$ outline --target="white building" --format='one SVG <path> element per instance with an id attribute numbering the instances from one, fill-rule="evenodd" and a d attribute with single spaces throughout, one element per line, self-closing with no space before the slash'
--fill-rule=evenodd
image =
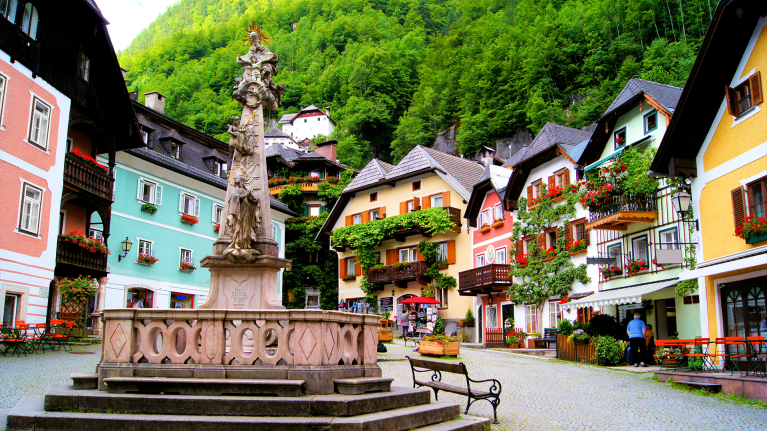
<path id="1" fill-rule="evenodd" d="M 265 132 L 264 137 L 265 146 L 268 147 L 274 144 L 281 145 L 298 150 L 300 148 L 298 144 L 289 136 L 285 132 L 275 127 L 273 127 Z"/>
<path id="2" fill-rule="evenodd" d="M 299 142 L 307 138 L 311 139 L 319 135 L 330 136 L 335 129 L 336 125 L 334 121 L 330 118 L 330 110 L 327 106 L 324 112 L 313 105 L 303 108 L 296 114 L 284 114 L 278 123 L 282 126 L 282 131 L 296 142 Z"/>

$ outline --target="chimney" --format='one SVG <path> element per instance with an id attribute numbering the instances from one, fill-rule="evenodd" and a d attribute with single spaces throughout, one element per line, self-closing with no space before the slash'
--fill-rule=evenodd
<path id="1" fill-rule="evenodd" d="M 137 101 L 138 97 L 138 93 L 136 92 L 130 92 L 129 95 L 130 100 L 135 101 Z"/>
<path id="2" fill-rule="evenodd" d="M 153 91 L 144 94 L 145 96 L 145 106 L 159 113 L 164 115 L 165 96 L 157 91 Z"/>
<path id="3" fill-rule="evenodd" d="M 329 141 L 326 143 L 318 144 L 315 152 L 319 154 L 332 161 L 337 161 L 336 154 L 336 150 L 337 148 L 336 141 Z"/>
<path id="4" fill-rule="evenodd" d="M 327 106 L 325 108 L 325 113 L 329 118 L 330 116 L 330 108 L 331 107 Z"/>

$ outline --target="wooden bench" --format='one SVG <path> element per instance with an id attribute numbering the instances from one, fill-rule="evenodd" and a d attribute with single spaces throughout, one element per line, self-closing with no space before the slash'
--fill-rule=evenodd
<path id="1" fill-rule="evenodd" d="M 720 384 L 703 382 L 687 381 L 680 381 L 672 380 L 672 383 L 679 384 L 692 387 L 697 387 L 707 391 L 708 392 L 717 392 L 721 391 L 722 385 Z"/>
<path id="2" fill-rule="evenodd" d="M 405 346 L 407 346 L 407 342 L 412 340 L 414 343 L 414 347 L 416 346 L 417 342 L 418 342 L 424 338 L 425 336 L 432 335 L 432 332 L 428 330 L 424 329 L 416 329 L 415 335 L 413 336 L 404 336 Z"/>
<path id="3" fill-rule="evenodd" d="M 413 376 L 414 388 L 423 386 L 432 388 L 438 401 L 438 391 L 443 391 L 463 395 L 468 397 L 466 409 L 464 413 L 468 414 L 469 407 L 477 400 L 486 400 L 491 403 L 494 411 L 494 424 L 498 424 L 497 415 L 497 408 L 500 403 L 500 396 L 502 389 L 500 381 L 495 379 L 477 380 L 473 380 L 468 376 L 468 372 L 464 363 L 460 362 L 456 364 L 444 362 L 419 359 L 413 359 L 406 355 L 410 363 Z M 464 375 L 466 379 L 466 387 L 457 386 L 441 382 L 443 372 L 455 374 Z M 472 383 L 484 383 L 487 382 L 493 382 L 487 391 L 483 391 L 472 387 Z M 421 381 L 416 378 L 416 373 L 431 372 L 433 372 L 429 381 Z"/>
<path id="4" fill-rule="evenodd" d="M 544 333 L 541 338 L 533 339 L 537 346 L 538 343 L 546 343 L 546 348 L 550 348 L 550 343 L 556 343 L 556 335 L 558 331 L 556 328 L 544 328 Z"/>

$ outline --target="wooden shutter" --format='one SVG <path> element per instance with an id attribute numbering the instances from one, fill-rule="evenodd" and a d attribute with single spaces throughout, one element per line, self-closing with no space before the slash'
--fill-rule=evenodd
<path id="1" fill-rule="evenodd" d="M 548 190 L 549 192 L 553 191 L 556 186 L 556 176 L 553 175 L 548 177 Z"/>
<path id="2" fill-rule="evenodd" d="M 456 262 L 456 253 L 455 240 L 451 240 L 447 242 L 448 259 L 447 263 L 450 264 L 455 264 Z"/>
<path id="3" fill-rule="evenodd" d="M 346 226 L 352 226 L 353 224 L 353 217 L 351 215 L 347 215 L 346 218 Z"/>
<path id="4" fill-rule="evenodd" d="M 566 247 L 572 243 L 573 239 L 573 233 L 574 225 L 566 225 L 568 226 L 564 226 L 565 232 L 565 245 Z"/>
<path id="5" fill-rule="evenodd" d="M 138 178 L 137 195 L 137 200 L 143 200 L 143 179 Z"/>
<path id="6" fill-rule="evenodd" d="M 737 111 L 738 112 L 736 104 L 737 104 L 737 98 L 734 91 L 735 90 L 726 85 L 725 89 L 726 99 L 727 103 L 728 113 L 733 116 L 738 116 Z"/>
<path id="7" fill-rule="evenodd" d="M 399 258 L 398 251 L 395 249 L 389 249 L 391 250 L 386 250 L 386 265 L 393 265 L 393 264 L 398 262 L 398 256 Z"/>
<path id="8" fill-rule="evenodd" d="M 422 209 L 427 209 L 431 207 L 431 196 L 433 195 L 430 195 L 423 198 L 423 202 Z"/>
<path id="9" fill-rule="evenodd" d="M 365 223 L 370 221 L 370 211 L 364 211 L 361 215 L 361 219 L 362 223 Z"/>
<path id="10" fill-rule="evenodd" d="M 342 259 L 339 259 L 339 278 L 342 279 L 345 277 L 346 273 L 346 261 L 344 258 L 340 258 Z"/>
<path id="11" fill-rule="evenodd" d="M 442 193 L 443 201 L 443 207 L 450 207 L 451 202 L 450 201 L 450 191 L 446 191 Z"/>
<path id="12" fill-rule="evenodd" d="M 735 228 L 741 227 L 745 224 L 743 220 L 746 216 L 745 202 L 744 195 L 743 187 L 739 187 L 731 191 L 731 195 L 733 210 L 733 215 Z"/>
<path id="13" fill-rule="evenodd" d="M 563 187 L 570 185 L 570 175 L 569 173 L 570 171 L 567 167 L 564 171 L 563 176 Z"/>
<path id="14" fill-rule="evenodd" d="M 528 186 L 527 189 L 527 195 L 528 203 L 529 205 L 533 198 L 533 186 Z"/>
<path id="15" fill-rule="evenodd" d="M 386 218 L 386 207 L 384 206 L 385 207 L 380 207 L 379 210 L 380 210 L 379 213 L 380 218 Z"/>
<path id="16" fill-rule="evenodd" d="M 518 257 L 524 254 L 524 250 L 523 241 L 521 240 L 519 240 L 515 242 L 515 256 Z"/>
<path id="17" fill-rule="evenodd" d="M 359 260 L 355 258 L 355 275 L 360 276 L 358 275 L 363 275 L 361 269 L 361 264 Z"/>
<path id="18" fill-rule="evenodd" d="M 752 98 L 752 105 L 756 105 L 762 103 L 763 99 L 763 92 L 761 82 L 760 72 L 759 70 L 749 78 L 750 83 Z"/>
<path id="19" fill-rule="evenodd" d="M 179 196 L 179 213 L 185 213 L 185 195 L 182 191 Z"/>
<path id="20" fill-rule="evenodd" d="M 417 211 L 421 209 L 421 199 L 418 197 L 414 197 L 414 211 Z"/>
<path id="21" fill-rule="evenodd" d="M 421 251 L 419 247 L 417 250 L 417 260 L 420 261 L 425 261 L 425 257 L 421 254 Z"/>
<path id="22" fill-rule="evenodd" d="M 405 201 L 400 203 L 400 215 L 405 214 L 407 213 L 408 209 L 408 205 L 407 201 Z"/>
<path id="23" fill-rule="evenodd" d="M 545 248 L 546 243 L 545 238 L 545 233 L 542 233 L 538 234 L 538 245 L 539 251 L 546 251 L 546 246 Z"/>
<path id="24" fill-rule="evenodd" d="M 155 205 L 160 205 L 162 204 L 163 186 L 158 184 L 155 189 Z"/>

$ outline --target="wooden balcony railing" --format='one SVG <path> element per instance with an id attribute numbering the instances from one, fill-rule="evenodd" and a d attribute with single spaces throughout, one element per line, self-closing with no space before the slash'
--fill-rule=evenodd
<path id="1" fill-rule="evenodd" d="M 83 275 L 89 275 L 96 276 L 96 272 L 106 272 L 107 268 L 107 254 L 103 253 L 93 253 L 84 248 L 82 248 L 75 244 L 61 240 L 63 239 L 58 237 L 56 261 L 94 271 L 94 273 L 90 273 L 84 272 Z"/>
<path id="2" fill-rule="evenodd" d="M 302 192 L 318 192 L 318 186 L 319 182 L 314 182 L 312 183 L 304 183 L 300 184 Z M 278 195 L 282 191 L 285 186 L 284 185 L 275 186 L 269 187 L 269 192 L 273 195 Z"/>
<path id="3" fill-rule="evenodd" d="M 30 69 L 36 75 L 39 68 L 39 55 L 40 47 L 38 42 L 30 38 L 25 34 L 16 26 L 4 18 L 0 18 L 0 50 L 6 52 L 10 57 L 11 61 L 19 61 Z"/>
<path id="4" fill-rule="evenodd" d="M 425 284 L 428 282 L 426 275 L 428 265 L 423 261 L 410 262 L 410 265 L 398 269 L 393 266 L 387 266 L 384 271 L 376 272 L 368 272 L 368 282 L 379 284 L 393 283 L 406 288 L 405 282 L 416 280 Z"/>
<path id="5" fill-rule="evenodd" d="M 491 264 L 482 267 L 469 270 L 459 273 L 459 291 L 464 291 L 478 293 L 485 291 L 499 290 L 512 284 L 512 277 L 510 274 L 510 265 L 500 264 Z"/>
<path id="6" fill-rule="evenodd" d="M 650 223 L 658 217 L 658 207 L 656 194 L 645 195 L 629 193 L 611 197 L 605 204 L 594 210 L 590 210 L 589 221 L 587 228 L 601 230 L 626 230 L 628 225 L 635 223 Z"/>
<path id="7" fill-rule="evenodd" d="M 112 200 L 113 178 L 100 169 L 90 164 L 71 154 L 67 154 L 65 159 L 64 174 L 64 181 L 69 183 L 83 190 L 110 201 Z"/>
<path id="8" fill-rule="evenodd" d="M 368 271 L 367 276 L 368 274 L 368 281 L 372 283 L 383 284 L 392 282 L 392 274 L 393 268 L 390 266 L 388 266 L 381 271 Z"/>

